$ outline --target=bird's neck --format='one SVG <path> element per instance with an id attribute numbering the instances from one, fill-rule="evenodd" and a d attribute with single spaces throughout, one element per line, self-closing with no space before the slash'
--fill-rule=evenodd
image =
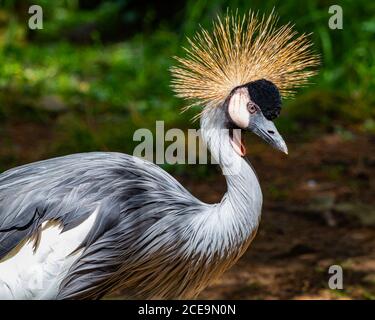
<path id="1" fill-rule="evenodd" d="M 240 242 L 244 242 L 255 233 L 259 223 L 261 213 L 262 199 L 262 195 L 259 183 L 256 175 L 253 169 L 246 159 L 237 154 L 234 150 L 231 144 L 229 131 L 227 128 L 225 112 L 221 107 L 217 107 L 210 110 L 203 114 L 201 121 L 201 131 L 202 137 L 210 151 L 212 155 L 219 164 L 225 176 L 227 184 L 227 191 L 220 203 L 212 207 L 212 215 L 219 219 L 218 229 L 223 231 L 232 239 Z M 231 243 L 231 245 L 238 246 L 240 243 Z"/>

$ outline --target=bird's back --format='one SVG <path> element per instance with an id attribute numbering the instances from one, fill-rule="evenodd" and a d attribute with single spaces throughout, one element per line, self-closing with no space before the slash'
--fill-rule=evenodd
<path id="1" fill-rule="evenodd" d="M 75 251 L 80 253 L 80 257 L 70 266 L 56 293 L 58 298 L 98 298 L 127 280 L 129 291 L 144 280 L 138 277 L 150 277 L 146 271 L 136 277 L 128 278 L 123 274 L 125 262 L 134 269 L 142 267 L 138 263 L 155 263 L 161 259 L 167 259 L 171 247 L 186 236 L 184 228 L 178 229 L 179 219 L 184 222 L 207 206 L 194 197 L 171 176 L 159 167 L 151 163 L 125 154 L 97 152 L 72 155 L 38 162 L 12 169 L 0 175 L 0 266 L 11 257 L 28 238 L 33 242 L 33 248 L 36 252 L 47 223 L 55 222 L 61 225 L 63 235 L 82 225 L 95 212 L 96 216 Z M 149 265 L 143 269 L 156 270 Z M 142 262 L 142 251 L 147 258 Z M 117 279 L 121 275 L 123 282 Z"/>

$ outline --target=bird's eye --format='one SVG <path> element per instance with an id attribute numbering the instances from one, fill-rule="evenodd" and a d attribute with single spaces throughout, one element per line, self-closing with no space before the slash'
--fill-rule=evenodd
<path id="1" fill-rule="evenodd" d="M 250 102 L 247 103 L 247 108 L 250 114 L 254 114 L 257 110 L 257 109 L 254 103 Z"/>

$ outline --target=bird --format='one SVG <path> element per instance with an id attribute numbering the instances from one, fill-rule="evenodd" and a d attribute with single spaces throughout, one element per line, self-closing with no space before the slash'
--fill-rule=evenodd
<path id="1" fill-rule="evenodd" d="M 263 196 L 255 170 L 248 159 L 242 133 L 252 132 L 280 151 L 288 153 L 286 144 L 274 123 L 281 111 L 283 99 L 294 95 L 297 88 L 307 85 L 309 78 L 317 73 L 319 55 L 314 52 L 309 34 L 298 35 L 291 24 L 279 26 L 276 12 L 260 15 L 251 10 L 243 14 L 231 11 L 213 18 L 211 29 L 199 28 L 193 38 L 189 38 L 182 57 L 175 57 L 176 64 L 169 69 L 172 75 L 171 88 L 177 96 L 187 102 L 184 109 L 197 108 L 202 139 L 221 169 L 226 181 L 226 191 L 219 203 L 209 204 L 196 198 L 173 177 L 156 164 L 127 154 L 112 152 L 91 152 L 68 155 L 23 165 L 4 172 L 0 175 L 0 299 L 88 299 L 99 299 L 120 292 L 125 299 L 194 299 L 208 286 L 239 260 L 255 237 L 261 218 Z"/>

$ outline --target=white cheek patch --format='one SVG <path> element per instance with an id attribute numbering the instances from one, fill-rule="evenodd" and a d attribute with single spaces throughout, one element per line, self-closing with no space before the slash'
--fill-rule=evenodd
<path id="1" fill-rule="evenodd" d="M 249 122 L 249 112 L 247 109 L 247 104 L 250 100 L 249 94 L 247 88 L 243 87 L 236 90 L 236 91 L 231 98 L 229 102 L 228 108 L 228 112 L 231 118 L 237 126 L 244 129 L 248 126 Z"/>

